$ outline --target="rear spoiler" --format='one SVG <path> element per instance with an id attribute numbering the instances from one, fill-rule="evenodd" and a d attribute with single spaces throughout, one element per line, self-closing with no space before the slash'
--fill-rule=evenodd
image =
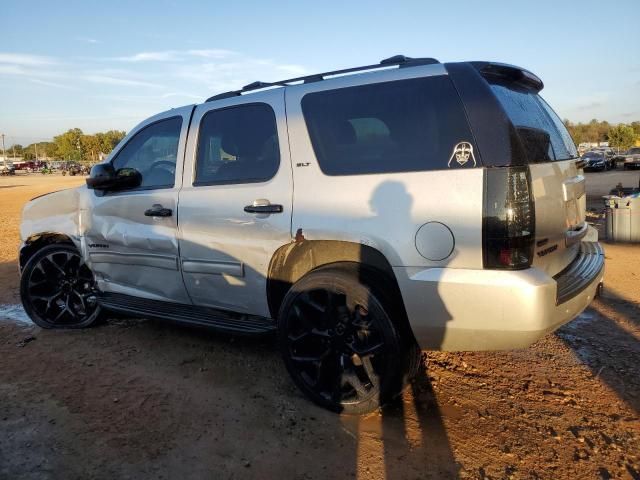
<path id="1" fill-rule="evenodd" d="M 484 78 L 499 80 L 518 85 L 525 88 L 533 90 L 537 93 L 543 89 L 544 85 L 541 79 L 531 72 L 525 69 L 512 65 L 493 62 L 479 61 L 469 62 Z"/>

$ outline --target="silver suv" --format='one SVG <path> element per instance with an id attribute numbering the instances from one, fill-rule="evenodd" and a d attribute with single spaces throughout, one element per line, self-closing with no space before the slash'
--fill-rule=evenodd
<path id="1" fill-rule="evenodd" d="M 10 162 L 5 159 L 5 160 L 0 161 L 0 175 L 15 175 L 15 166 Z"/>
<path id="2" fill-rule="evenodd" d="M 520 67 L 488 62 L 441 63 L 433 59 L 396 56 L 377 64 L 271 83 L 260 82 L 149 118 L 132 130 L 105 162 L 94 167 L 86 186 L 34 199 L 24 208 L 20 257 L 22 302 L 33 321 L 44 328 L 87 327 L 97 322 L 105 310 L 166 319 L 238 333 L 277 332 L 282 355 L 293 380 L 313 401 L 337 412 L 368 412 L 399 393 L 416 366 L 420 349 L 483 350 L 523 348 L 577 316 L 591 302 L 603 280 L 604 256 L 599 243 L 585 241 L 591 229 L 585 221 L 585 184 L 575 146 L 559 118 L 538 94 L 543 85 L 539 78 Z"/>

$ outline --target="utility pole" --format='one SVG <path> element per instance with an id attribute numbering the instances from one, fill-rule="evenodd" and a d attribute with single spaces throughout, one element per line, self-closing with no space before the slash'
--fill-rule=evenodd
<path id="1" fill-rule="evenodd" d="M 4 138 L 5 140 L 5 134 L 3 133 L 4 134 L 0 134 L 0 136 L 2 140 L 2 145 L 3 159 L 3 163 L 7 162 L 6 161 L 5 143 Z"/>
<path id="2" fill-rule="evenodd" d="M 77 147 L 79 160 L 78 160 L 81 164 L 82 160 L 82 158 L 81 147 L 80 138 L 78 136 L 76 144 Z"/>
<path id="3" fill-rule="evenodd" d="M 37 143 L 34 143 L 35 151 L 36 163 L 38 160 L 38 154 L 37 147 Z"/>

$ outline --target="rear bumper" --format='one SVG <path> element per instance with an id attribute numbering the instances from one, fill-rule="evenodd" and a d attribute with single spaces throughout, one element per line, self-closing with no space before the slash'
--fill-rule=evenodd
<path id="1" fill-rule="evenodd" d="M 604 276 L 604 256 L 602 248 L 597 242 L 582 242 L 581 252 L 568 268 L 554 278 L 536 268 L 518 271 L 474 270 L 443 268 L 426 269 L 398 267 L 394 269 L 402 294 L 409 320 L 418 343 L 424 349 L 456 351 L 465 350 L 503 350 L 524 348 L 579 315 L 593 299 Z"/>

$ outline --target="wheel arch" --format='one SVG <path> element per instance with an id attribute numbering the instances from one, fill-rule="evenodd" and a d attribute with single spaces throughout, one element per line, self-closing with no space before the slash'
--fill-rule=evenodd
<path id="1" fill-rule="evenodd" d="M 286 294 L 294 283 L 311 271 L 330 265 L 342 266 L 352 270 L 357 270 L 358 274 L 367 276 L 370 281 L 383 280 L 388 290 L 387 296 L 391 294 L 405 318 L 404 305 L 398 283 L 390 263 L 382 252 L 372 247 L 354 242 L 334 240 L 302 240 L 281 246 L 272 256 L 268 270 L 267 287 L 267 296 L 270 312 L 273 318 L 277 318 L 280 307 Z"/>
<path id="2" fill-rule="evenodd" d="M 24 242 L 20 249 L 19 256 L 19 267 L 21 272 L 24 267 L 32 256 L 39 250 L 47 245 L 56 244 L 69 244 L 78 247 L 71 237 L 65 234 L 54 232 L 44 232 L 30 235 Z"/>

